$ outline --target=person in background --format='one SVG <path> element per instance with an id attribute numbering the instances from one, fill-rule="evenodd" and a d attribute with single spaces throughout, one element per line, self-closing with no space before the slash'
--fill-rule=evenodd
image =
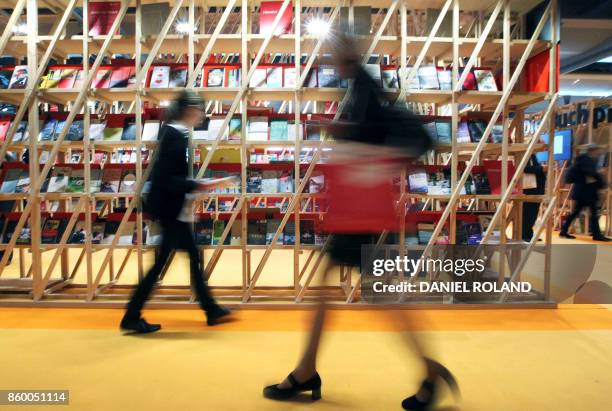
<path id="1" fill-rule="evenodd" d="M 360 57 L 356 44 L 348 37 L 339 37 L 336 42 L 335 62 L 339 76 L 343 79 L 353 80 L 349 97 L 344 110 L 345 119 L 331 123 L 326 129 L 340 142 L 334 148 L 332 155 L 343 157 L 354 164 L 378 166 L 374 158 L 403 158 L 407 161 L 411 155 L 404 155 L 412 151 L 409 147 L 393 147 L 392 138 L 394 128 L 403 126 L 392 121 L 392 109 L 385 106 L 385 97 L 379 86 L 360 64 Z M 262 394 L 267 398 L 277 400 L 288 400 L 294 398 L 301 392 L 310 391 L 313 401 L 321 398 L 322 381 L 317 371 L 316 362 L 322 336 L 326 310 L 324 301 L 320 300 L 315 312 L 305 350 L 297 365 L 281 383 L 265 387 Z M 407 410 L 421 410 L 429 407 L 436 401 L 439 385 L 442 380 L 446 381 L 452 389 L 456 391 L 456 382 L 450 372 L 440 364 L 426 356 L 424 347 L 413 333 L 406 333 L 426 372 L 426 377 L 417 393 L 405 399 L 402 403 L 402 407 Z M 378 237 L 373 231 L 367 232 L 353 232 L 333 231 L 327 250 L 329 261 L 324 269 L 324 279 L 339 265 L 360 267 L 361 261 L 362 245 L 373 244 Z M 403 145 L 413 140 L 417 144 L 418 136 L 427 136 L 419 120 L 413 116 L 414 121 L 401 132 L 405 137 Z M 406 325 L 407 317 L 403 314 L 397 319 Z M 328 217 L 336 200 L 332 199 L 329 204 Z M 375 174 L 382 174 L 383 170 L 378 170 Z M 356 226 L 363 221 L 354 221 Z M 405 161 L 398 169 L 406 166 Z M 369 217 L 364 216 L 364 222 Z M 374 176 L 362 177 L 366 179 Z"/>
<path id="2" fill-rule="evenodd" d="M 152 165 L 151 189 L 144 207 L 160 223 L 162 230 L 162 242 L 153 266 L 138 285 L 132 296 L 120 325 L 123 330 L 139 333 L 148 333 L 158 331 L 162 327 L 158 324 L 149 324 L 141 315 L 141 311 L 170 255 L 173 250 L 184 250 L 189 253 L 192 285 L 198 298 L 200 306 L 206 313 L 208 325 L 214 325 L 230 313 L 228 309 L 216 303 L 204 278 L 200 257 L 190 224 L 179 219 L 188 193 L 205 187 L 201 184 L 188 178 L 188 164 L 186 156 L 188 145 L 188 129 L 201 124 L 203 117 L 203 101 L 193 92 L 183 91 L 168 109 L 165 122 L 160 131 L 159 145 L 156 154 L 156 158 Z"/>
<path id="3" fill-rule="evenodd" d="M 531 195 L 541 195 L 545 193 L 546 175 L 543 168 L 538 161 L 536 155 L 531 155 L 531 156 L 524 170 L 525 174 L 533 175 L 535 182 L 535 187 L 523 188 L 524 194 Z M 531 202 L 523 201 L 522 239 L 527 242 L 530 242 L 533 236 L 533 227 L 537 219 L 540 206 L 540 202 Z"/>
<path id="4" fill-rule="evenodd" d="M 601 149 L 595 144 L 589 144 L 584 150 L 582 154 L 578 155 L 566 175 L 566 183 L 573 184 L 570 195 L 572 200 L 574 200 L 574 206 L 572 211 L 563 224 L 560 234 L 561 237 L 572 239 L 577 238 L 569 233 L 569 229 L 572 223 L 579 215 L 582 210 L 586 208 L 590 208 L 590 229 L 593 240 L 600 241 L 611 241 L 601 233 L 599 225 L 599 209 L 600 205 L 599 190 L 605 187 L 605 179 L 598 169 L 598 159 L 601 154 Z"/>

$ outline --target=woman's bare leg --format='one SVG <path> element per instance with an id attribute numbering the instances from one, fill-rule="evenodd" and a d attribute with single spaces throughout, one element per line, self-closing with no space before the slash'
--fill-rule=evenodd
<path id="1" fill-rule="evenodd" d="M 316 372 L 316 362 L 318 351 L 320 345 L 325 317 L 326 311 L 326 302 L 321 297 L 316 306 L 305 350 L 295 369 L 292 372 L 295 379 L 299 382 L 305 381 L 311 378 Z M 327 279 L 328 275 L 335 266 L 335 264 L 327 263 L 323 276 L 323 282 Z M 286 379 L 279 385 L 279 389 L 291 387 L 291 383 Z"/>

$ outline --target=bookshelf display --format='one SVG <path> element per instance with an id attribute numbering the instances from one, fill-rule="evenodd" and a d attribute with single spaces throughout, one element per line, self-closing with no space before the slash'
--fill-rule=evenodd
<path id="1" fill-rule="evenodd" d="M 437 144 L 420 162 L 396 177 L 401 226 L 395 240 L 402 247 L 415 241 L 429 252 L 436 241 L 479 241 L 505 245 L 520 237 L 520 213 L 515 205 L 522 201 L 541 201 L 543 210 L 533 241 L 525 245 L 527 254 L 536 248 L 545 254 L 544 282 L 540 300 L 547 300 L 550 280 L 550 244 L 556 199 L 551 175 L 544 196 L 522 195 L 519 182 L 527 158 L 534 152 L 554 153 L 539 137 L 555 114 L 557 39 L 539 40 L 548 17 L 557 22 L 556 0 L 551 0 L 534 32 L 527 35 L 522 19 L 526 2 L 503 0 L 386 0 L 327 3 L 311 0 L 270 2 L 241 0 L 216 1 L 177 0 L 169 2 L 126 0 L 104 3 L 68 0 L 41 3 L 36 0 L 2 1 L 12 11 L 0 41 L 0 54 L 14 56 L 13 64 L 2 64 L 0 75 L 2 189 L 2 255 L 0 271 L 16 273 L 0 291 L 37 301 L 74 299 L 93 304 L 126 299 L 130 284 L 123 283 L 123 274 L 132 270 L 142 277 L 159 239 L 159 230 L 138 207 L 156 148 L 156 134 L 167 103 L 185 87 L 199 93 L 206 102 L 207 124 L 190 132 L 189 160 L 195 177 L 237 175 L 241 184 L 221 191 L 194 195 L 195 232 L 211 282 L 220 298 L 242 302 L 278 300 L 301 302 L 321 293 L 348 303 L 359 301 L 359 277 L 349 267 L 340 268 L 338 284 L 314 284 L 328 239 L 318 228 L 325 211 L 325 176 L 320 163 L 335 144 L 315 126 L 340 117 L 350 87 L 337 77 L 330 60 L 332 38 L 313 31 L 312 21 L 357 33 L 367 71 L 379 78 L 386 94 L 422 115 Z M 534 90 L 524 87 L 522 72 L 538 54 L 549 56 L 547 88 Z M 524 108 L 544 100 L 549 105 L 533 137 L 523 134 Z M 191 298 L 188 286 L 166 285 L 164 277 L 156 300 L 186 302 Z M 510 272 L 500 263 L 499 281 L 518 278 L 523 261 L 514 261 Z M 83 8 L 81 21 L 71 15 L 75 7 Z M 543 246 L 534 243 L 543 231 L 546 239 Z M 38 10 L 51 9 L 54 20 Z M 20 161 L 27 150 L 29 164 Z"/>

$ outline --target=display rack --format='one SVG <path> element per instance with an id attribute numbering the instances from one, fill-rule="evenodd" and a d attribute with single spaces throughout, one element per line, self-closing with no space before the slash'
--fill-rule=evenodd
<path id="1" fill-rule="evenodd" d="M 146 85 L 152 66 L 175 63 L 187 65 L 187 86 L 207 101 L 207 111 L 224 119 L 212 140 L 196 140 L 191 130 L 189 159 L 197 179 L 214 167 L 218 150 L 235 150 L 239 153 L 240 193 L 197 194 L 193 213 L 227 221 L 216 245 L 202 246 L 206 269 L 216 293 L 223 300 L 245 302 L 288 301 L 303 302 L 318 294 L 349 303 L 359 301 L 360 276 L 348 267 L 339 268 L 337 284 L 315 284 L 329 238 L 308 245 L 301 241 L 300 220 L 319 220 L 325 212 L 321 194 L 304 192 L 333 141 L 311 141 L 299 139 L 305 118 L 340 118 L 350 88 L 307 87 L 308 74 L 330 51 L 333 38 L 306 33 L 306 21 L 316 15 L 338 30 L 344 18 L 350 32 L 355 26 L 355 7 L 370 6 L 370 33 L 357 35 L 364 62 L 393 63 L 399 68 L 400 87 L 384 91 L 393 99 L 433 116 L 446 115 L 455 137 L 462 116 L 475 112 L 485 116 L 488 123 L 479 142 L 439 144 L 425 159 L 426 164 L 448 164 L 451 169 L 449 194 L 433 195 L 412 194 L 406 187 L 408 169 L 400 175 L 398 202 L 401 218 L 397 244 L 405 248 L 407 223 L 414 213 L 408 209 L 418 202 L 435 227 L 423 251 L 428 256 L 446 226 L 450 243 L 456 241 L 458 215 L 466 211 L 487 211 L 492 219 L 481 240 L 490 244 L 493 233 L 499 231 L 500 260 L 497 281 L 516 281 L 532 250 L 544 253 L 543 285 L 531 301 L 547 301 L 550 292 L 552 216 L 557 203 L 552 172 L 548 175 L 546 194 L 533 197 L 513 192 L 533 151 L 546 151 L 552 160 L 552 145 L 543 144 L 539 138 L 544 130 L 552 131 L 557 95 L 555 78 L 558 40 L 554 29 L 551 40 L 539 40 L 547 21 L 558 22 L 556 0 L 549 1 L 538 25 L 526 39 L 524 15 L 533 4 L 524 1 L 454 0 L 393 0 L 324 2 L 316 0 L 283 0 L 267 34 L 258 33 L 260 1 L 238 0 L 217 1 L 171 0 L 168 15 L 157 35 L 143 36 L 143 6 L 157 1 L 121 0 L 109 33 L 121 33 L 90 37 L 87 15 L 92 2 L 72 0 L 2 0 L 0 6 L 11 11 L 0 40 L 0 55 L 13 55 L 17 62 L 26 60 L 30 74 L 25 89 L 0 89 L 0 102 L 17 105 L 0 152 L 3 165 L 8 152 L 19 158 L 27 149 L 29 157 L 30 192 L 0 195 L 0 201 L 14 201 L 14 234 L 30 226 L 31 244 L 17 245 L 18 234 L 0 246 L 4 252 L 0 264 L 1 302 L 14 299 L 81 302 L 93 305 L 125 300 L 134 282 L 123 284 L 123 274 L 134 269 L 141 277 L 155 249 L 142 238 L 147 217 L 138 205 L 150 171 L 146 166 L 155 155 L 156 142 L 143 140 L 142 128 L 151 107 L 164 107 L 182 88 L 152 88 Z M 255 151 L 266 152 L 278 147 L 294 156 L 287 169 L 293 172 L 293 191 L 273 194 L 248 193 L 249 156 Z M 128 194 L 91 192 L 94 153 L 112 154 L 127 148 L 135 152 L 136 190 Z M 285 113 L 295 126 L 294 141 L 248 141 L 249 110 L 271 106 L 274 101 L 282 102 L 276 112 Z M 50 193 L 40 191 L 51 170 L 67 161 L 75 151 L 83 153 L 84 193 Z M 250 87 L 250 81 L 259 65 L 267 64 L 273 53 L 306 57 L 294 58 L 295 86 L 278 88 Z M 235 53 L 242 75 L 238 86 L 219 88 L 195 85 L 199 74 L 218 53 Z M 134 141 L 96 141 L 90 137 L 90 123 L 97 118 L 120 113 L 134 115 L 136 132 Z M 119 54 L 127 55 L 136 69 L 133 88 L 91 88 L 98 70 Z M 40 82 L 52 64 L 63 64 L 73 53 L 91 57 L 82 60 L 83 77 L 81 88 L 42 88 Z M 499 194 L 461 194 L 472 170 L 485 159 L 501 160 L 501 188 Z M 118 229 L 109 244 L 94 244 L 90 235 L 82 244 L 69 243 L 70 234 L 81 218 L 89 234 L 97 217 L 117 211 Z M 520 237 L 521 201 L 541 202 L 543 211 L 532 237 L 519 258 L 504 248 Z M 548 89 L 540 92 L 524 91 L 519 82 L 528 59 L 547 52 L 550 56 Z M 422 65 L 452 66 L 451 90 L 414 90 L 408 87 Z M 66 213 L 67 226 L 55 245 L 41 243 L 41 225 L 48 202 L 60 202 L 58 212 Z M 500 74 L 500 91 L 462 90 L 473 67 L 493 66 Z M 248 244 L 248 221 L 257 211 L 279 220 L 266 245 Z M 58 108 L 66 122 L 54 141 L 36 141 L 41 128 L 39 112 Z M 182 303 L 193 300 L 188 285 L 167 285 L 163 278 L 154 301 Z M 523 133 L 524 108 L 544 100 L 548 106 L 535 133 L 528 138 Z M 289 34 L 273 35 L 286 9 L 293 9 L 293 28 Z M 222 140 L 232 118 L 241 118 L 239 141 Z M 67 141 L 70 125 L 76 120 L 83 121 L 83 141 Z M 120 244 L 120 234 L 131 222 L 135 223 L 135 244 Z M 29 141 L 12 142 L 21 120 L 28 120 Z M 295 244 L 278 244 L 288 221 L 293 221 Z M 241 223 L 238 244 L 226 244 L 236 220 Z M 495 144 L 488 141 L 496 124 L 502 123 L 503 139 Z M 194 29 L 178 35 L 174 27 L 178 19 Z M 274 210 L 255 206 L 275 200 Z M 241 278 L 231 283 L 226 278 L 239 272 Z M 513 159 L 517 167 L 513 175 L 508 170 Z M 15 29 L 26 22 L 26 34 Z M 47 151 L 40 168 L 36 160 Z M 227 211 L 219 211 L 221 202 L 228 204 Z M 385 232 L 378 243 L 389 241 Z M 100 211 L 96 206 L 100 201 L 106 203 Z M 543 232 L 544 243 L 535 244 Z"/>

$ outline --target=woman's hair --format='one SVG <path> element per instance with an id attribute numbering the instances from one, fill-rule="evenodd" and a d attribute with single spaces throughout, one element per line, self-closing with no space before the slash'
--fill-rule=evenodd
<path id="1" fill-rule="evenodd" d="M 182 90 L 177 98 L 173 100 L 167 109 L 165 117 L 165 122 L 168 123 L 177 121 L 181 119 L 184 115 L 186 108 L 198 108 L 203 109 L 204 104 L 202 100 L 199 95 L 191 91 L 186 90 Z"/>

